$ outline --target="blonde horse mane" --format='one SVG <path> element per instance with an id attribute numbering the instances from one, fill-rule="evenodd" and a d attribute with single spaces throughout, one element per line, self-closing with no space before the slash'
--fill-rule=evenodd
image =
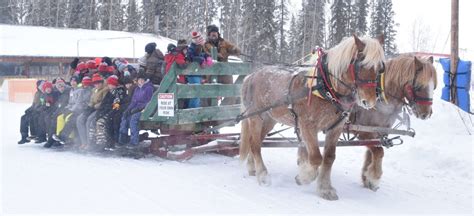
<path id="1" fill-rule="evenodd" d="M 385 78 L 385 84 L 389 83 L 404 84 L 408 83 L 412 83 L 415 75 L 415 56 L 403 55 L 389 60 L 387 63 Z M 428 87 L 430 81 L 433 80 L 435 89 L 437 85 L 437 78 L 436 71 L 432 63 L 426 59 L 422 58 L 417 59 L 423 64 L 423 68 L 420 72 L 417 77 L 417 84 L 423 87 Z M 389 89 L 389 86 L 386 86 L 386 89 Z M 403 86 L 399 86 L 399 88 L 403 88 Z"/>
<path id="2" fill-rule="evenodd" d="M 336 77 L 340 79 L 344 73 L 346 73 L 353 57 L 357 50 L 354 37 L 345 37 L 339 44 L 327 51 L 328 55 L 328 67 L 331 73 Z M 380 42 L 376 39 L 368 38 L 364 37 L 359 39 L 366 45 L 362 53 L 365 57 L 363 61 L 361 62 L 361 66 L 368 68 L 374 67 L 378 69 L 380 63 L 382 63 L 385 59 L 384 52 Z M 338 82 L 334 82 L 335 86 Z"/>

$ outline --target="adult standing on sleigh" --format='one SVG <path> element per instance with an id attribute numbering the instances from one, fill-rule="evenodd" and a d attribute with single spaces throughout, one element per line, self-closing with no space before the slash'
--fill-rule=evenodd
<path id="1" fill-rule="evenodd" d="M 220 62 L 228 62 L 228 55 L 233 55 L 237 56 L 240 55 L 241 51 L 238 47 L 233 44 L 222 38 L 219 32 L 219 28 L 215 25 L 209 25 L 207 28 L 207 40 L 204 46 L 204 51 L 211 57 L 211 49 L 215 47 L 217 49 L 218 55 L 217 60 Z M 233 84 L 233 79 L 232 75 L 226 75 L 222 76 L 219 76 L 217 80 L 218 83 L 227 84 Z M 221 102 L 225 105 L 235 104 L 238 103 L 238 98 L 228 98 Z"/>

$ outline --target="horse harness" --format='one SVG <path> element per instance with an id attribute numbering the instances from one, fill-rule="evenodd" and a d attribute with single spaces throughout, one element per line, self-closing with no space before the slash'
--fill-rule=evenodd
<path id="1" fill-rule="evenodd" d="M 314 68 L 313 74 L 309 76 L 305 76 L 306 82 L 310 85 L 307 87 L 308 95 L 308 106 L 311 102 L 311 94 L 312 94 L 330 102 L 341 114 L 337 120 L 322 132 L 326 132 L 333 129 L 348 117 L 352 108 L 355 103 L 355 99 L 356 87 L 373 88 L 377 89 L 379 80 L 364 80 L 359 77 L 361 67 L 360 62 L 364 60 L 364 56 L 361 52 L 357 52 L 352 59 L 348 68 L 355 85 L 354 87 L 347 84 L 329 72 L 327 60 L 327 53 L 324 53 L 322 49 L 318 48 L 317 50 L 318 54 L 318 60 Z M 334 87 L 329 76 L 331 76 L 345 87 L 351 90 L 351 94 L 343 95 L 337 92 Z M 301 139 L 299 135 L 298 117 L 293 109 L 291 102 L 289 105 L 289 110 L 293 117 L 295 122 L 295 134 L 301 143 Z M 288 91 L 290 93 L 294 78 L 298 75 L 294 75 L 291 80 Z M 384 70 L 384 64 L 378 74 L 378 78 Z M 312 84 L 316 78 L 316 85 Z M 348 103 L 344 101 L 351 101 Z"/>
<path id="2" fill-rule="evenodd" d="M 313 93 L 317 96 L 332 103 L 341 115 L 335 122 L 322 132 L 326 132 L 333 129 L 348 117 L 352 108 L 355 103 L 355 95 L 357 86 L 376 89 L 378 80 L 363 80 L 359 78 L 359 75 L 361 67 L 360 62 L 364 60 L 364 56 L 361 52 L 357 52 L 352 59 L 348 69 L 354 82 L 355 86 L 350 86 L 329 72 L 327 60 L 327 54 L 320 48 L 318 48 L 318 61 L 314 67 L 314 72 L 312 76 L 304 76 L 307 84 L 309 78 L 311 83 L 316 80 L 316 85 L 308 86 L 303 89 L 303 91 L 292 94 L 291 91 L 295 78 L 302 75 L 298 73 L 294 74 L 291 79 L 288 86 L 288 94 L 283 98 L 275 102 L 271 105 L 250 113 L 247 113 L 250 107 L 236 117 L 234 120 L 212 128 L 204 130 L 204 132 L 213 131 L 233 123 L 237 123 L 247 118 L 258 115 L 280 106 L 287 105 L 295 123 L 295 132 L 299 141 L 301 142 L 298 124 L 299 120 L 297 115 L 293 108 L 293 103 L 297 100 L 308 96 L 308 103 L 311 103 L 311 94 Z M 345 87 L 351 90 L 351 94 L 345 95 L 336 92 L 329 76 L 332 76 L 334 79 Z M 351 101 L 348 103 L 344 101 Z"/>
<path id="3" fill-rule="evenodd" d="M 409 97 L 413 98 L 413 100 L 411 102 L 409 99 L 409 103 L 411 104 L 415 103 L 419 105 L 432 105 L 433 98 L 427 97 L 421 97 L 416 94 L 416 92 L 420 91 L 420 87 L 417 87 L 416 84 L 417 79 L 419 74 L 423 69 L 423 67 L 420 67 L 415 69 L 415 73 L 414 78 L 411 85 L 406 85 L 405 88 L 406 92 L 407 92 Z M 416 68 L 416 63 L 415 66 Z"/>
<path id="4" fill-rule="evenodd" d="M 414 104 L 423 105 L 432 105 L 433 98 L 427 97 L 422 97 L 417 94 L 418 90 L 419 92 L 421 88 L 416 86 L 417 79 L 419 75 L 423 69 L 423 67 L 422 67 L 415 68 L 415 74 L 411 84 L 406 84 L 404 87 L 404 91 L 407 93 L 403 93 L 402 97 L 400 97 L 393 95 L 389 93 L 385 93 L 383 89 L 384 87 L 384 81 L 383 74 L 381 75 L 381 79 L 379 79 L 379 83 L 377 89 L 377 94 L 381 94 L 384 99 L 385 103 L 389 103 L 385 96 L 386 95 L 387 95 L 396 99 L 402 103 L 403 104 L 409 107 L 413 106 Z M 416 63 L 415 66 L 416 67 Z"/>

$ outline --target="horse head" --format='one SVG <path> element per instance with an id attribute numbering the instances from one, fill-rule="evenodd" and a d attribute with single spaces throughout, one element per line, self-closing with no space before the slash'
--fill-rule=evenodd
<path id="1" fill-rule="evenodd" d="M 376 86 L 377 88 L 377 76 L 384 67 L 384 52 L 382 46 L 383 36 L 379 36 L 378 38 L 359 38 L 354 34 L 352 38 L 348 38 L 344 40 L 334 48 L 328 51 L 328 66 L 334 75 L 335 82 L 333 82 L 337 92 L 344 95 L 353 94 L 355 103 L 364 108 L 369 109 L 375 106 L 377 99 Z"/>

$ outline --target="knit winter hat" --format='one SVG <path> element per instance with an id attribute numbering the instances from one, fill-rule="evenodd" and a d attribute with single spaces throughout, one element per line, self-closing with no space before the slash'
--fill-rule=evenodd
<path id="1" fill-rule="evenodd" d="M 113 75 L 109 77 L 108 77 L 106 81 L 107 84 L 109 85 L 118 86 L 119 82 L 118 81 L 118 77 L 114 75 Z"/>
<path id="2" fill-rule="evenodd" d="M 78 64 L 76 68 L 77 71 L 81 71 L 87 69 L 87 67 L 86 63 L 82 62 L 78 63 Z"/>
<path id="3" fill-rule="evenodd" d="M 99 75 L 101 74 L 96 73 L 94 74 L 93 74 L 92 78 L 92 82 L 95 83 L 99 82 L 103 82 L 103 80 L 102 76 Z"/>
<path id="4" fill-rule="evenodd" d="M 92 81 L 90 77 L 86 76 L 84 77 L 83 77 L 82 81 L 82 85 L 85 87 L 90 86 L 92 85 Z"/>
<path id="5" fill-rule="evenodd" d="M 205 41 L 204 39 L 199 32 L 193 31 L 191 35 L 192 37 L 192 42 L 199 45 L 204 45 Z"/>
<path id="6" fill-rule="evenodd" d="M 168 44 L 167 48 L 167 52 L 170 53 L 176 48 L 176 45 L 175 45 L 171 43 L 169 44 Z"/>
<path id="7" fill-rule="evenodd" d="M 51 82 L 47 81 L 46 81 L 42 84 L 42 88 L 43 92 L 46 92 L 46 89 L 50 88 L 51 90 L 53 88 L 53 84 Z"/>
<path id="8" fill-rule="evenodd" d="M 145 47 L 145 52 L 149 54 L 151 54 L 155 51 L 157 44 L 153 42 L 152 43 L 148 43 Z"/>
<path id="9" fill-rule="evenodd" d="M 208 36 L 211 32 L 215 32 L 219 33 L 219 29 L 216 25 L 212 24 L 213 25 L 210 25 L 206 28 Z"/>
<path id="10" fill-rule="evenodd" d="M 98 67 L 98 71 L 101 72 L 107 72 L 107 67 L 109 66 L 105 63 L 101 63 Z"/>
<path id="11" fill-rule="evenodd" d="M 117 66 L 118 71 L 123 72 L 123 71 L 127 66 L 129 64 L 127 64 L 123 62 L 118 61 L 116 64 Z"/>
<path id="12" fill-rule="evenodd" d="M 109 57 L 105 56 L 106 57 L 102 57 L 102 62 L 105 63 L 110 66 L 113 64 L 112 61 L 113 60 Z"/>
<path id="13" fill-rule="evenodd" d="M 66 85 L 65 81 L 62 79 L 57 79 L 55 83 L 54 83 L 56 88 L 63 87 Z"/>
<path id="14" fill-rule="evenodd" d="M 188 45 L 186 40 L 184 39 L 180 39 L 179 41 L 178 39 L 177 46 L 179 48 L 187 47 Z"/>
<path id="15" fill-rule="evenodd" d="M 86 62 L 88 70 L 89 69 L 97 69 L 97 66 L 94 60 L 90 60 Z"/>

